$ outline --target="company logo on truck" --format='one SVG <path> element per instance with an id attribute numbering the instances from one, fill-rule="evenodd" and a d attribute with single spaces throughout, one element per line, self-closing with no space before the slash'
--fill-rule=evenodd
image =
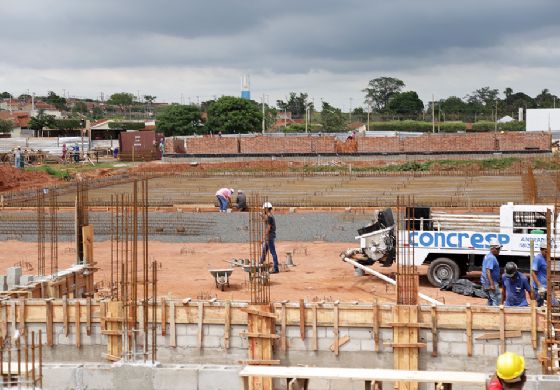
<path id="1" fill-rule="evenodd" d="M 409 242 L 412 246 L 417 247 L 455 248 L 464 248 L 485 249 L 489 248 L 489 241 L 497 238 L 501 245 L 507 245 L 510 241 L 510 237 L 508 234 L 486 233 L 454 232 L 419 231 L 418 231 L 410 232 Z"/>

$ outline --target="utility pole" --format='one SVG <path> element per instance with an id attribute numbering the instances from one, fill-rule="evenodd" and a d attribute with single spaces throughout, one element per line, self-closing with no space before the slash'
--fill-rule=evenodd
<path id="1" fill-rule="evenodd" d="M 367 108 L 367 131 L 370 131 L 370 116 L 371 108 L 371 104 L 368 103 Z"/>
<path id="2" fill-rule="evenodd" d="M 350 97 L 349 100 L 349 123 L 353 122 L 352 121 L 352 97 Z"/>
<path id="3" fill-rule="evenodd" d="M 495 133 L 497 130 L 497 123 L 498 117 L 497 119 L 498 115 L 498 102 L 496 99 L 495 106 Z"/>
<path id="4" fill-rule="evenodd" d="M 266 133 L 265 132 L 265 96 L 263 93 L 262 98 L 262 134 Z"/>
<path id="5" fill-rule="evenodd" d="M 432 93 L 432 133 L 435 133 L 435 107 L 434 96 Z"/>

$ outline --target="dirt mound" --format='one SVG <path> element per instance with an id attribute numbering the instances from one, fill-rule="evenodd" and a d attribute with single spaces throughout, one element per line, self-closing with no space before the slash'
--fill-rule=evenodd
<path id="1" fill-rule="evenodd" d="M 31 172 L 16 168 L 10 165 L 4 164 L 0 164 L 0 192 L 18 189 L 25 189 L 37 187 L 41 187 L 58 182 L 59 180 L 48 174 L 43 172 Z"/>

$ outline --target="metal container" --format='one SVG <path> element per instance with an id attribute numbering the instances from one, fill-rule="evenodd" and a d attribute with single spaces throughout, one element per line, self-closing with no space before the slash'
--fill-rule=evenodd
<path id="1" fill-rule="evenodd" d="M 159 144 L 163 138 L 163 134 L 156 134 L 155 131 L 146 130 L 142 131 L 133 131 L 121 132 L 119 135 L 119 159 L 125 161 L 149 161 L 159 159 L 161 159 L 161 153 L 159 148 Z"/>

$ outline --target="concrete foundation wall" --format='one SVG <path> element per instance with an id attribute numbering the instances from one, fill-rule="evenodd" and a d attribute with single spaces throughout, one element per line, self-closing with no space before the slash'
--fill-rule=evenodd
<path id="1" fill-rule="evenodd" d="M 380 341 L 379 352 L 374 352 L 374 343 L 371 328 L 362 327 L 340 327 L 340 337 L 349 336 L 350 340 L 341 347 L 338 357 L 329 349 L 334 340 L 333 327 L 318 327 L 318 351 L 312 351 L 312 329 L 307 326 L 305 340 L 301 340 L 299 327 L 289 325 L 286 330 L 288 347 L 286 353 L 281 351 L 279 342 L 276 346 L 274 359 L 279 359 L 282 365 L 305 365 L 329 367 L 372 368 L 393 368 L 393 349 L 387 345 L 393 341 L 392 329 L 380 328 Z M 194 324 L 176 324 L 177 347 L 170 347 L 169 328 L 166 336 L 161 336 L 161 329 L 158 329 L 158 361 L 168 364 L 202 364 L 235 365 L 248 358 L 248 339 L 239 335 L 247 328 L 243 325 L 235 325 L 231 327 L 230 338 L 230 348 L 226 351 L 224 347 L 224 325 L 203 325 L 202 349 L 198 345 L 198 327 Z M 467 338 L 465 330 L 438 329 L 437 357 L 432 357 L 432 330 L 421 329 L 419 333 L 419 341 L 427 344 L 427 348 L 420 350 L 420 369 L 468 371 L 491 371 L 500 350 L 500 340 L 475 340 L 485 332 L 473 331 L 473 357 L 467 356 Z M 93 323 L 91 335 L 87 337 L 85 323 L 81 327 L 81 348 L 75 346 L 76 338 L 74 325 L 70 325 L 68 337 L 64 335 L 64 330 L 62 324 L 54 324 L 54 347 L 44 347 L 44 362 L 104 362 L 107 341 L 105 336 L 101 334 L 99 323 Z M 506 338 L 506 350 L 525 356 L 528 373 L 541 373 L 541 368 L 538 359 L 538 352 L 532 348 L 530 332 L 522 332 L 522 337 Z M 44 325 L 27 324 L 28 332 L 44 329 Z M 281 330 L 278 326 L 275 333 L 280 334 Z"/>
<path id="2" fill-rule="evenodd" d="M 42 387 L 46 390 L 86 389 L 93 390 L 126 389 L 145 390 L 187 389 L 192 390 L 234 390 L 241 389 L 241 383 L 239 373 L 242 367 L 238 365 L 221 366 L 217 365 L 196 365 L 192 364 L 152 366 L 148 365 L 94 364 L 46 364 L 43 370 L 44 378 Z M 309 382 L 309 390 L 351 390 L 364 389 L 364 383 L 360 381 L 342 380 L 331 381 L 327 380 L 314 379 Z M 560 376 L 530 376 L 523 390 L 557 390 L 560 386 Z M 274 387 L 280 389 L 286 389 L 285 381 L 275 379 Z M 462 386 L 454 385 L 452 389 L 481 389 L 481 386 Z M 393 383 L 383 383 L 383 389 L 393 389 Z M 420 389 L 434 389 L 432 384 L 421 385 Z"/>

